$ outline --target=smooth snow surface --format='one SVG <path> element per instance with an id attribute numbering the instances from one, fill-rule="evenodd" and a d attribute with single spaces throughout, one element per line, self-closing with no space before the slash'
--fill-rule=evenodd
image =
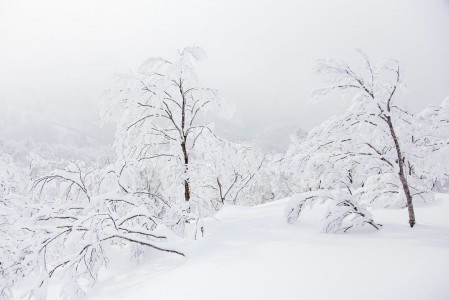
<path id="1" fill-rule="evenodd" d="M 319 221 L 326 210 L 322 207 L 306 209 L 296 224 L 288 225 L 283 216 L 286 199 L 255 207 L 226 207 L 215 217 L 205 221 L 206 230 L 204 239 L 181 246 L 188 257 L 153 253 L 148 257 L 148 261 L 138 265 L 125 259 L 117 249 L 109 268 L 102 271 L 98 283 L 88 294 L 89 299 L 293 299 L 434 299 L 449 299 L 449 195 L 439 195 L 438 200 L 431 207 L 416 208 L 417 224 L 413 229 L 408 228 L 406 210 L 374 210 L 373 214 L 376 221 L 384 225 L 383 229 L 377 232 L 367 227 L 365 231 L 342 234 L 321 234 Z"/>

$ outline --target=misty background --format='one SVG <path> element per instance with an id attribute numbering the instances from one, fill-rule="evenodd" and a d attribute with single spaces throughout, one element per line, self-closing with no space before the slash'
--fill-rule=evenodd
<path id="1" fill-rule="evenodd" d="M 316 60 L 322 58 L 336 58 L 359 63 L 355 48 L 361 48 L 372 58 L 384 56 L 398 59 L 406 75 L 407 91 L 401 97 L 401 101 L 412 111 L 420 110 L 430 103 L 439 103 L 449 95 L 449 0 L 339 0 L 292 1 L 250 0 L 207 1 L 203 0 L 133 1 L 115 0 L 78 1 L 44 0 L 0 0 L 0 137 L 19 139 L 31 138 L 39 142 L 59 143 L 71 146 L 104 146 L 113 142 L 114 125 L 100 126 L 99 115 L 102 92 L 111 86 L 113 75 L 134 70 L 146 59 L 153 56 L 172 58 L 178 49 L 193 45 L 202 47 L 208 53 L 208 59 L 202 62 L 199 71 L 200 81 L 206 86 L 218 89 L 227 100 L 234 104 L 236 113 L 230 120 L 217 120 L 216 129 L 219 134 L 233 141 L 251 141 L 267 150 L 282 151 L 289 142 L 289 135 L 300 128 L 308 130 L 334 115 L 345 111 L 350 100 L 334 96 L 314 103 L 309 100 L 310 91 L 325 84 L 312 73 Z"/>

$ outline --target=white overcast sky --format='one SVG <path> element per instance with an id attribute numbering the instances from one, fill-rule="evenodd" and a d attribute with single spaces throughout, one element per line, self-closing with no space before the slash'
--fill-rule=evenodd
<path id="1" fill-rule="evenodd" d="M 342 113 L 347 107 L 337 96 L 311 104 L 308 99 L 309 93 L 323 82 L 311 72 L 318 58 L 340 58 L 354 62 L 354 48 L 361 48 L 371 57 L 385 56 L 397 58 L 405 69 L 408 90 L 403 99 L 411 110 L 418 110 L 430 103 L 438 103 L 449 95 L 449 0 L 310 0 L 306 1 L 260 0 L 192 0 L 79 0 L 75 1 L 61 0 L 0 0 L 0 136 L 19 139 L 29 137 L 39 141 L 64 143 L 74 145 L 98 145 L 111 143 L 113 138 L 112 127 L 100 128 L 98 118 L 100 95 L 111 83 L 112 75 L 134 69 L 145 59 L 152 56 L 173 56 L 178 49 L 193 45 L 203 47 L 208 54 L 200 69 L 200 78 L 206 86 L 219 89 L 224 96 L 236 106 L 236 114 L 232 120 L 217 122 L 218 130 L 228 138 L 236 140 L 252 140 L 273 149 L 281 149 L 288 141 L 288 135 L 298 128 L 310 129 L 335 114 Z"/>

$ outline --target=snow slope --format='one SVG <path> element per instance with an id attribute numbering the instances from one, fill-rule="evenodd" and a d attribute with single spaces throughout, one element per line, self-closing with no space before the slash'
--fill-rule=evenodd
<path id="1" fill-rule="evenodd" d="M 325 211 L 323 206 L 305 210 L 297 224 L 289 225 L 282 219 L 286 199 L 255 207 L 227 207 L 215 217 L 206 221 L 205 237 L 197 242 L 187 242 L 183 247 L 186 258 L 166 254 L 152 253 L 147 262 L 138 265 L 128 261 L 116 250 L 114 262 L 101 273 L 98 284 L 87 295 L 92 299 L 289 299 L 449 299 L 449 195 L 439 195 L 439 200 L 431 206 L 416 209 L 418 225 L 412 229 L 408 227 L 406 210 L 375 210 L 374 215 L 376 221 L 384 225 L 383 229 L 377 232 L 367 228 L 365 232 L 338 234 L 321 234 L 319 222 Z"/>

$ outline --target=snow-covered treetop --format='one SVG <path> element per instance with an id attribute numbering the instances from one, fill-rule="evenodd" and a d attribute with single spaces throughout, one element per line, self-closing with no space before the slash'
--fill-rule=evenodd
<path id="1" fill-rule="evenodd" d="M 140 159 L 149 153 L 144 154 L 148 148 L 167 148 L 171 144 L 183 140 L 192 144 L 202 132 L 212 130 L 209 124 L 201 124 L 200 117 L 211 109 L 217 109 L 225 114 L 228 107 L 216 90 L 202 87 L 199 83 L 196 73 L 196 64 L 206 56 L 203 50 L 198 47 L 188 47 L 183 50 L 172 60 L 160 58 L 151 58 L 144 62 L 135 74 L 122 74 L 118 76 L 116 83 L 112 89 L 108 91 L 103 112 L 103 120 L 117 122 L 118 128 L 115 145 L 120 152 Z M 173 155 L 169 150 L 166 155 Z M 145 150 L 140 146 L 146 145 Z"/>

